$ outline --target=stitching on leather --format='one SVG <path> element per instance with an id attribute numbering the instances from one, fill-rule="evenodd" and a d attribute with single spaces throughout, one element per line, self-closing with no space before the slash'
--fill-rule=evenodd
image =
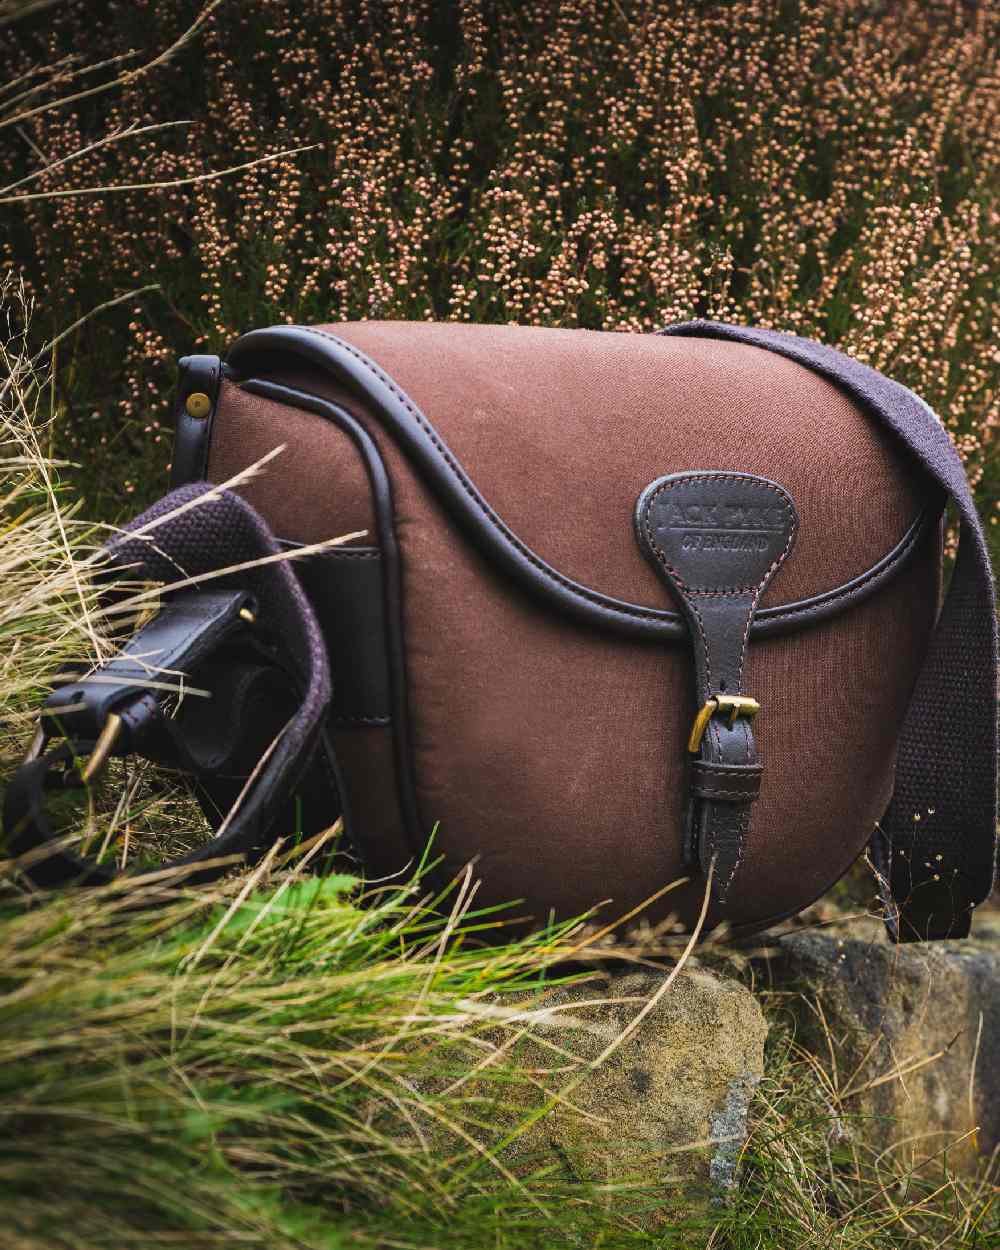
<path id="1" fill-rule="evenodd" d="M 330 560 L 379 560 L 383 557 L 381 549 L 360 549 L 343 547 L 345 548 L 336 548 L 323 552 L 315 553 L 309 559 Z M 294 552 L 295 544 L 289 544 L 282 548 Z"/>
<path id="2" fill-rule="evenodd" d="M 718 789 L 707 789 L 697 786 L 693 786 L 693 793 L 699 797 L 708 799 L 721 798 L 727 798 L 737 800 L 741 799 L 744 800 L 753 797 L 744 791 L 733 791 Z"/>
<path id="3" fill-rule="evenodd" d="M 693 778 L 693 784 L 710 788 L 716 787 L 737 789 L 740 793 L 749 794 L 755 794 L 759 791 L 760 781 L 760 773 L 752 778 L 743 779 L 736 777 L 713 777 L 695 774 Z"/>
<path id="4" fill-rule="evenodd" d="M 712 718 L 709 722 L 709 734 L 714 737 L 716 753 L 722 754 L 722 746 L 721 735 L 719 727 L 715 720 Z M 706 693 L 711 693 L 711 687 Z"/>
<path id="5" fill-rule="evenodd" d="M 689 477 L 662 483 L 651 495 L 645 507 L 645 524 L 647 539 L 659 556 L 665 568 L 670 570 L 688 595 L 709 595 L 719 597 L 734 597 L 747 594 L 752 595 L 740 648 L 737 678 L 737 689 L 742 690 L 747 647 L 750 629 L 761 593 L 771 577 L 789 553 L 797 531 L 797 517 L 790 499 L 777 485 L 755 478 L 757 484 L 768 490 L 779 499 L 789 519 L 792 523 L 783 549 L 774 559 L 756 586 L 742 587 L 726 590 L 690 590 L 668 563 L 660 547 L 653 542 L 650 517 L 652 502 L 664 491 L 693 480 Z M 744 475 L 730 473 L 700 474 L 698 481 L 744 481 Z M 750 737 L 747 731 L 746 754 L 747 762 L 751 760 Z M 688 600 L 692 609 L 697 613 L 696 605 Z"/>
<path id="6" fill-rule="evenodd" d="M 912 524 L 910 533 L 888 563 L 884 565 L 878 562 L 880 567 L 871 569 L 857 579 L 853 579 L 850 586 L 826 593 L 822 596 L 821 607 L 840 599 L 857 593 L 864 586 L 876 578 L 887 575 L 898 563 L 907 558 L 918 542 L 926 535 L 929 524 L 928 512 L 925 508 Z M 774 620 L 796 616 L 816 610 L 817 605 L 806 602 L 800 605 L 770 610 L 767 619 Z"/>
<path id="7" fill-rule="evenodd" d="M 653 502 L 664 491 L 687 484 L 693 479 L 690 475 L 659 484 L 645 504 L 645 526 L 648 540 L 655 549 L 665 567 L 673 574 L 688 594 L 730 596 L 756 592 L 754 608 L 762 587 L 787 556 L 797 529 L 795 511 L 789 496 L 775 484 L 767 482 L 759 478 L 753 478 L 757 485 L 763 487 L 779 498 L 793 525 L 783 550 L 773 561 L 756 587 L 751 586 L 714 590 L 698 588 L 689 588 L 673 567 L 667 563 L 664 553 L 653 541 L 649 515 Z M 745 481 L 747 475 L 732 473 L 701 473 L 696 475 L 698 481 Z"/>
<path id="8" fill-rule="evenodd" d="M 686 594 L 703 598 L 718 597 L 734 597 L 753 593 L 753 587 L 741 587 L 730 590 L 716 590 L 694 589 L 685 587 Z"/>
<path id="9" fill-rule="evenodd" d="M 693 479 L 689 476 L 660 483 L 646 501 L 643 508 L 643 526 L 647 543 L 665 569 L 669 572 L 687 598 L 687 602 L 697 621 L 704 654 L 706 688 L 711 693 L 712 685 L 710 654 L 701 614 L 691 596 L 698 595 L 708 597 L 735 597 L 748 594 L 752 596 L 740 650 L 737 677 L 737 689 L 742 689 L 745 659 L 750 627 L 762 589 L 790 551 L 797 528 L 794 508 L 789 497 L 774 484 L 755 479 L 758 485 L 762 486 L 779 499 L 792 524 L 783 550 L 776 556 L 757 585 L 723 590 L 692 589 L 667 558 L 665 553 L 653 536 L 651 513 L 654 502 L 665 491 L 690 483 Z M 746 481 L 746 475 L 730 473 L 697 474 L 698 482 Z M 746 754 L 749 762 L 750 750 L 748 741 Z"/>
<path id="10" fill-rule="evenodd" d="M 721 894 L 725 894 L 736 877 L 743 860 L 749 831 L 749 805 L 746 805 L 742 814 L 739 818 L 736 831 L 737 845 L 737 856 L 729 874 L 721 886 Z"/>
<path id="11" fill-rule="evenodd" d="M 719 788 L 732 788 L 736 781 L 735 791 L 748 796 L 754 796 L 759 792 L 760 780 L 759 776 L 752 781 L 741 785 L 736 778 L 725 778 L 695 777 L 694 784 L 708 789 Z"/>
<path id="12" fill-rule="evenodd" d="M 669 562 L 664 551 L 654 539 L 650 516 L 652 503 L 661 490 L 665 489 L 666 484 L 662 484 L 648 499 L 643 510 L 643 526 L 647 543 L 665 569 L 670 573 L 683 591 L 687 593 L 687 586 L 682 576 Z M 704 685 L 706 693 L 711 693 L 712 684 L 710 651 L 701 613 L 695 603 L 688 599 L 688 605 L 697 622 L 699 638 L 701 642 L 704 656 L 705 676 Z M 718 740 L 715 747 L 719 749 Z"/>
<path id="13" fill-rule="evenodd" d="M 756 744 L 752 737 L 752 733 L 749 723 L 745 721 L 741 723 L 745 738 L 745 758 L 748 765 L 752 763 L 752 750 L 756 756 Z M 744 650 L 746 647 L 746 637 L 744 643 Z M 742 679 L 742 664 L 741 666 L 741 681 Z"/>
<path id="14" fill-rule="evenodd" d="M 698 630 L 704 653 L 705 663 L 705 683 L 707 692 L 711 692 L 712 683 L 710 651 L 701 613 L 695 604 L 691 602 L 690 607 L 698 622 Z"/>
<path id="15" fill-rule="evenodd" d="M 746 769 L 744 765 L 695 760 L 694 764 L 700 771 L 725 776 L 737 775 L 741 776 L 746 775 Z"/>
<path id="16" fill-rule="evenodd" d="M 472 484 L 466 481 L 462 472 L 425 418 L 387 374 L 345 340 L 315 327 L 296 325 L 295 330 L 327 340 L 347 352 L 383 383 L 411 414 L 441 455 L 451 472 L 483 513 L 490 525 L 503 535 L 543 576 L 561 586 L 574 597 L 584 599 L 606 617 L 643 619 L 661 622 L 666 625 L 683 620 L 677 614 L 648 611 L 634 605 L 611 606 L 596 594 L 564 577 L 541 562 L 489 507 Z M 893 568 L 908 555 L 924 531 L 923 514 L 913 523 L 913 531 L 905 545 L 898 550 L 889 564 L 861 575 L 861 580 L 854 579 L 852 587 L 823 594 L 821 607 L 840 599 L 857 593 L 874 578 L 888 575 Z M 793 619 L 816 610 L 816 605 L 807 601 L 796 607 L 768 610 L 767 620 Z"/>
<path id="17" fill-rule="evenodd" d="M 692 763 L 692 767 L 696 770 L 696 776 L 703 776 L 707 779 L 730 782 L 744 778 L 749 782 L 761 775 L 762 766 L 752 764 L 748 765 L 734 765 L 714 764 L 695 759 Z M 746 772 L 747 767 L 751 769 L 751 773 Z"/>
<path id="18" fill-rule="evenodd" d="M 759 588 L 757 593 L 753 595 L 746 621 L 741 642 L 739 664 L 737 679 L 738 689 L 743 690 L 743 677 L 750 629 L 761 592 Z M 747 749 L 747 758 L 749 762 L 749 743 Z"/>

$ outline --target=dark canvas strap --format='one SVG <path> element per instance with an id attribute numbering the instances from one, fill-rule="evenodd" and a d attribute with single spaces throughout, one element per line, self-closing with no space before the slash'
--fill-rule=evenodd
<path id="1" fill-rule="evenodd" d="M 960 546 L 948 593 L 900 735 L 894 796 L 872 843 L 876 864 L 888 888 L 887 924 L 891 935 L 901 941 L 967 935 L 973 907 L 990 895 L 995 877 L 997 821 L 997 621 L 994 585 L 985 538 L 961 461 L 941 422 L 926 404 L 906 388 L 840 352 L 790 334 L 697 320 L 664 329 L 663 334 L 737 341 L 778 353 L 829 379 L 897 437 L 929 476 L 948 492 L 960 516 Z"/>
<path id="2" fill-rule="evenodd" d="M 4 800 L 4 828 L 11 853 L 29 858 L 25 869 L 40 886 L 108 883 L 117 875 L 112 865 L 82 858 L 58 841 L 46 811 L 46 794 L 54 789 L 75 788 L 95 777 L 107 755 L 137 755 L 190 774 L 216 833 L 203 846 L 165 867 L 184 868 L 187 883 L 218 875 L 235 856 L 251 862 L 280 834 L 301 831 L 301 813 L 290 814 L 291 796 L 320 791 L 327 825 L 336 817 L 337 789 L 324 733 L 331 692 L 326 650 L 315 615 L 288 561 L 261 517 L 240 496 L 200 483 L 175 490 L 130 524 L 106 549 L 111 573 L 110 595 L 123 578 L 150 580 L 167 584 L 163 606 L 111 661 L 58 687 L 46 702 L 33 751 L 11 780 Z M 177 686 L 195 686 L 175 708 Z"/>

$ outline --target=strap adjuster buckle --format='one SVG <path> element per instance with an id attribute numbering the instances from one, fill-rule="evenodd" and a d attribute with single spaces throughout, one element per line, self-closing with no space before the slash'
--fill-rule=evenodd
<path id="1" fill-rule="evenodd" d="M 760 711 L 760 705 L 753 697 L 721 694 L 710 696 L 696 715 L 688 741 L 688 750 L 692 755 L 700 752 L 702 740 L 711 718 L 716 712 L 728 712 L 730 729 L 734 726 L 737 718 L 742 716 L 750 719 Z"/>

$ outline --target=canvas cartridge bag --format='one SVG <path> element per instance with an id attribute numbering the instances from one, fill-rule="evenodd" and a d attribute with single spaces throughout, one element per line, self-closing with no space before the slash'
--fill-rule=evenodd
<path id="1" fill-rule="evenodd" d="M 938 417 L 911 391 L 830 347 L 773 331 L 694 321 L 649 335 L 519 327 L 372 321 L 324 327 L 280 326 L 244 334 L 223 359 L 193 355 L 181 361 L 171 493 L 108 545 L 109 571 L 172 582 L 159 613 L 109 662 L 55 689 L 5 801 L 7 839 L 41 885 L 114 880 L 114 869 L 53 840 L 45 791 L 92 780 L 110 755 L 135 753 L 190 774 L 214 835 L 181 862 L 193 879 L 213 876 L 232 855 L 253 861 L 281 836 L 315 834 L 340 816 L 370 879 L 401 880 L 420 862 L 431 834 L 441 882 L 473 864 L 479 906 L 506 905 L 529 926 L 594 912 L 603 923 L 633 914 L 691 931 L 707 898 L 706 932 L 723 922 L 740 937 L 799 912 L 834 884 L 867 847 L 880 878 L 889 933 L 898 940 L 963 936 L 994 882 L 997 817 L 997 634 L 994 586 L 983 532 L 959 457 Z M 212 697 L 169 699 L 150 686 L 150 665 L 186 678 Z M 950 503 L 960 539 L 943 594 L 944 517 Z M 234 492 L 207 485 L 227 482 L 281 448 Z M 339 547 L 311 550 L 336 535 L 354 535 Z"/>

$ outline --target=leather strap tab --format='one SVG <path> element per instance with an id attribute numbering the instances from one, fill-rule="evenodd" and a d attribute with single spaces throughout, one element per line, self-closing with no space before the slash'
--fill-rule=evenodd
<path id="1" fill-rule="evenodd" d="M 216 355 L 190 355 L 179 360 L 179 376 L 175 405 L 175 424 L 174 447 L 170 483 L 172 489 L 207 477 L 207 461 L 212 426 L 222 378 L 222 362 Z M 208 401 L 208 410 L 192 409 L 189 403 L 193 395 Z"/>
<path id="2" fill-rule="evenodd" d="M 724 900 L 741 861 L 750 822 L 751 803 L 759 791 L 761 770 L 750 722 L 752 703 L 745 698 L 744 671 L 749 629 L 761 595 L 793 547 L 799 521 L 791 498 L 781 486 L 764 478 L 736 472 L 704 471 L 671 475 L 658 479 L 641 493 L 636 510 L 636 530 L 640 546 L 680 604 L 689 627 L 694 648 L 697 706 L 704 712 L 693 745 L 699 756 L 692 771 L 687 810 L 688 855 L 707 874 L 714 862 L 715 892 L 719 901 Z"/>
<path id="3" fill-rule="evenodd" d="M 707 763 L 700 759 L 694 759 L 691 764 L 690 783 L 692 795 L 717 802 L 732 802 L 749 803 L 759 796 L 763 766 L 712 764 Z"/>

